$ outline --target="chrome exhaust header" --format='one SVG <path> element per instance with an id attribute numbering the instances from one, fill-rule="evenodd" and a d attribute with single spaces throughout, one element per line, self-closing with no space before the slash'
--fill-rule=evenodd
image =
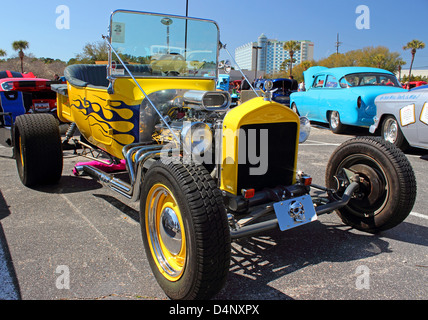
<path id="1" fill-rule="evenodd" d="M 75 166 L 75 170 L 78 175 L 85 174 L 96 180 L 130 200 L 135 201 L 139 200 L 141 188 L 141 183 L 144 177 L 143 169 L 149 169 L 148 161 L 149 159 L 158 158 L 163 154 L 167 154 L 171 152 L 178 152 L 178 149 L 172 149 L 164 148 L 164 145 L 150 145 L 137 143 L 128 145 L 123 148 L 123 155 L 124 153 L 126 167 L 130 178 L 130 184 L 114 176 L 114 174 L 108 173 L 101 170 L 90 165 Z"/>

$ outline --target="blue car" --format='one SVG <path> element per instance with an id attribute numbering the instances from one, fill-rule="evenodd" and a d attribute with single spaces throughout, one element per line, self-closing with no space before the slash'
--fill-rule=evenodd
<path id="1" fill-rule="evenodd" d="M 290 97 L 290 107 L 301 116 L 305 116 L 311 121 L 328 123 L 332 132 L 337 133 L 343 132 L 347 125 L 369 128 L 373 123 L 373 118 L 376 114 L 376 106 L 374 102 L 375 98 L 381 94 L 407 91 L 400 86 L 394 74 L 386 70 L 376 68 L 362 67 L 351 67 L 329 68 L 318 66 L 310 68 L 304 72 L 304 76 L 306 91 L 292 93 Z"/>
<path id="2" fill-rule="evenodd" d="M 272 100 L 281 104 L 288 106 L 290 106 L 290 94 L 293 92 L 297 92 L 298 88 L 298 84 L 297 81 L 285 78 L 277 78 L 275 79 L 269 79 L 273 84 L 272 90 L 273 92 L 272 96 Z M 259 79 L 255 84 L 255 89 L 261 89 L 266 91 L 265 85 L 266 79 Z"/>
<path id="3" fill-rule="evenodd" d="M 229 91 L 230 77 L 230 75 L 226 74 L 219 74 L 216 85 L 216 89 L 218 89 L 224 91 Z"/>
<path id="4" fill-rule="evenodd" d="M 424 85 L 412 88 L 411 90 L 413 91 L 413 90 L 428 89 L 428 84 L 426 85 Z"/>

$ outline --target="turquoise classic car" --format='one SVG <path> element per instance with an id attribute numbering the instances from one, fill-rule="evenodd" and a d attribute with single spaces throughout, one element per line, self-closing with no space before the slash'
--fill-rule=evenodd
<path id="1" fill-rule="evenodd" d="M 406 90 L 401 87 L 394 74 L 386 70 L 376 68 L 362 67 L 351 67 L 329 68 L 319 66 L 309 68 L 304 74 L 306 91 L 292 93 L 290 97 L 290 107 L 301 116 L 305 116 L 311 121 L 328 123 L 333 133 L 340 133 L 344 131 L 347 125 L 363 127 L 367 128 L 373 124 L 373 118 L 376 114 L 376 107 L 374 101 L 377 96 L 381 94 L 397 92 L 405 92 Z"/>

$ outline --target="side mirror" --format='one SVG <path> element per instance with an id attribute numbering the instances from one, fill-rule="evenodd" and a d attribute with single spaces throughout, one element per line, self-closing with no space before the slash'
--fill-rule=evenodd
<path id="1" fill-rule="evenodd" d="M 224 69 L 224 72 L 227 74 L 229 74 L 231 70 L 232 66 L 231 67 L 231 62 L 228 60 L 224 61 L 220 61 L 218 64 L 218 69 Z"/>

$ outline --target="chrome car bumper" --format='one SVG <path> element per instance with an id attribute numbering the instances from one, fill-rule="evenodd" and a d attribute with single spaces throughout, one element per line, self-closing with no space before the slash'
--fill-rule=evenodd
<path id="1" fill-rule="evenodd" d="M 370 126 L 369 131 L 372 134 L 374 134 L 378 127 L 379 123 L 379 119 L 377 116 L 373 117 L 374 123 L 374 124 Z"/>

